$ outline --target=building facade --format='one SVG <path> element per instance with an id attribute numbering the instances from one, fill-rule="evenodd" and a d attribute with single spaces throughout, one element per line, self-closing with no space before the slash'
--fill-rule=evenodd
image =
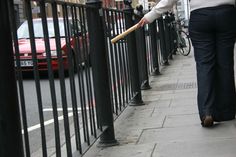
<path id="1" fill-rule="evenodd" d="M 184 19 L 185 25 L 188 25 L 189 20 L 190 16 L 190 9 L 189 0 L 179 0 L 177 4 L 177 15 L 180 19 Z"/>
<path id="2" fill-rule="evenodd" d="M 23 0 L 14 0 L 14 13 L 16 20 L 16 25 L 18 26 L 23 22 L 25 18 L 24 13 L 24 9 Z"/>

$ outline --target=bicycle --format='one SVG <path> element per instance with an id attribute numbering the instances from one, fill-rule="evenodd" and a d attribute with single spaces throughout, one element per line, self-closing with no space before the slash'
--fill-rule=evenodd
<path id="1" fill-rule="evenodd" d="M 184 27 L 182 23 L 183 20 L 176 20 L 178 21 L 173 21 L 171 25 L 172 25 L 173 30 L 175 38 L 174 43 L 174 49 L 172 50 L 172 54 L 176 54 L 176 52 L 178 52 L 184 56 L 188 56 L 190 54 L 191 50 L 191 43 L 189 35 L 183 30 L 183 26 Z"/>

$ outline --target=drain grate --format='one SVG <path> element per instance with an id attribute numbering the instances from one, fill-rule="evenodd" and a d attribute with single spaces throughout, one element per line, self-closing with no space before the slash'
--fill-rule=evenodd
<path id="1" fill-rule="evenodd" d="M 197 83 L 195 82 L 188 82 L 186 83 L 178 83 L 177 85 L 177 89 L 176 87 L 177 91 L 179 89 L 190 89 L 197 88 Z"/>
<path id="2" fill-rule="evenodd" d="M 195 82 L 186 82 L 182 83 L 178 83 L 166 84 L 155 87 L 155 90 L 158 91 L 163 91 L 174 90 L 189 89 L 197 88 L 197 83 Z"/>

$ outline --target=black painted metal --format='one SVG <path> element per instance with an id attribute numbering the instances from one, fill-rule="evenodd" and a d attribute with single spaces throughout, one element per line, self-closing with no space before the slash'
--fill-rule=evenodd
<path id="1" fill-rule="evenodd" d="M 74 6 L 71 6 L 72 21 L 72 25 L 76 27 L 75 28 L 72 32 L 73 35 L 72 36 L 74 35 L 75 41 L 75 47 L 72 60 L 73 60 L 74 65 L 73 66 L 73 71 L 72 69 L 73 73 L 74 71 L 76 69 L 78 74 L 79 73 L 78 70 L 80 71 L 80 67 L 77 66 L 78 60 L 78 54 L 77 50 L 79 50 L 79 40 L 80 39 L 76 38 L 76 34 L 79 34 L 77 19 L 77 13 L 76 9 L 78 9 Z M 75 102 L 73 106 L 74 121 L 75 125 L 75 133 L 76 143 L 76 147 L 80 154 L 82 154 L 82 147 L 81 136 L 80 129 L 79 116 L 78 111 L 79 101 L 78 101 L 75 93 L 75 99 L 74 97 Z M 78 77 L 78 81 L 80 82 L 80 77 Z M 76 94 L 76 91 L 75 92 Z"/>
<path id="2" fill-rule="evenodd" d="M 77 70 L 78 78 L 78 83 L 80 88 L 79 89 L 80 101 L 77 102 L 83 104 L 84 95 L 82 91 L 83 89 L 83 84 L 82 79 L 83 81 L 83 76 L 81 76 L 83 68 L 81 64 L 79 62 L 81 59 L 81 53 L 80 49 L 81 47 L 80 43 L 79 38 L 75 38 L 75 46 L 74 53 L 75 64 L 76 64 L 74 68 Z M 75 106 L 73 106 L 73 112 L 75 116 L 74 120 L 76 124 L 75 127 L 76 145 L 77 149 L 81 155 L 83 153 L 82 146 L 82 142 L 80 130 L 80 125 L 79 121 L 78 108 L 79 104 L 75 104 Z M 73 24 L 75 27 L 73 34 L 76 35 L 77 33 L 78 35 L 81 30 L 78 30 L 78 26 L 82 25 L 80 24 L 78 24 L 78 17 L 77 12 L 78 14 L 78 9 L 76 6 L 72 6 L 72 18 Z M 82 114 L 82 119 L 84 125 L 84 114 Z M 83 105 L 81 105 L 81 108 L 83 112 L 84 110 Z M 85 129 L 83 128 L 84 136 L 85 134 Z"/>
<path id="3" fill-rule="evenodd" d="M 124 74 L 123 75 L 123 80 L 125 88 L 125 92 L 123 96 L 123 98 L 125 98 L 123 105 L 124 108 L 128 102 L 130 97 L 129 94 L 129 90 L 130 88 L 129 83 L 130 85 L 129 80 L 130 74 L 128 68 L 127 51 L 126 46 L 127 48 L 127 44 L 126 40 L 123 40 L 122 51 L 122 59 L 124 64 L 123 69 Z M 124 20 L 121 22 L 121 26 L 119 27 L 124 28 L 125 28 L 125 26 L 124 13 L 122 12 L 120 12 L 120 18 Z"/>
<path id="4" fill-rule="evenodd" d="M 116 91 L 117 87 L 116 81 L 117 79 L 115 73 L 114 55 L 116 49 L 114 49 L 112 44 L 113 43 L 109 42 L 110 38 L 107 38 L 108 42 L 106 42 L 107 44 L 106 43 L 107 52 L 110 52 L 108 56 L 108 60 L 110 64 L 109 70 L 110 78 L 110 84 L 112 84 L 112 88 L 110 88 L 111 94 L 112 92 L 113 106 L 112 104 L 113 111 L 117 116 L 118 114 L 118 109 L 119 111 L 118 102 L 118 95 Z M 104 16 L 106 16 L 106 21 L 104 18 L 103 26 L 106 26 L 107 29 L 105 35 L 106 33 L 108 37 L 110 37 L 112 32 L 114 32 L 114 18 L 111 18 L 110 14 L 113 15 L 114 13 L 114 11 L 110 10 L 104 10 Z"/>
<path id="5" fill-rule="evenodd" d="M 59 63 L 59 76 L 61 95 L 63 112 L 64 122 L 65 135 L 67 152 L 67 156 L 70 157 L 72 156 L 71 144 L 70 137 L 70 132 L 68 114 L 68 107 L 66 93 L 65 79 L 64 72 L 64 68 L 63 63 L 61 46 L 60 35 L 58 19 L 58 15 L 57 6 L 56 2 L 53 2 L 52 5 L 52 10 L 54 26 L 55 34 L 57 34 L 57 36 L 55 36 L 57 51 L 57 55 Z"/>
<path id="6" fill-rule="evenodd" d="M 115 115 L 118 116 L 124 109 L 131 98 L 131 91 L 130 76 L 129 63 L 128 58 L 127 43 L 126 39 L 122 39 L 113 45 L 110 41 L 112 38 L 125 30 L 125 25 L 124 14 L 122 11 L 111 9 L 106 9 L 108 8 L 104 9 L 103 10 L 103 25 L 105 30 L 106 42 L 106 49 L 108 53 L 109 70 L 110 82 L 111 86 L 110 90 L 112 95 L 112 104 L 113 102 L 112 108 Z"/>
<path id="7" fill-rule="evenodd" d="M 92 88 L 91 77 L 91 70 L 89 66 L 90 66 L 90 57 L 88 48 L 88 44 L 87 42 L 83 42 L 83 46 L 85 58 L 85 79 L 87 80 L 85 86 L 87 90 L 87 107 L 89 112 L 88 113 L 88 118 L 90 126 L 91 135 L 95 135 L 96 137 L 96 133 L 95 128 L 93 129 L 95 123 L 93 123 L 94 119 L 94 115 L 93 117 L 91 116 L 95 114 L 94 113 L 93 106 L 93 97 L 91 89 Z M 81 14 L 81 24 L 83 23 L 87 23 L 86 19 L 85 21 L 86 15 L 85 10 L 87 10 L 83 7 L 80 8 Z M 81 25 L 82 31 L 82 40 L 85 41 L 86 41 L 87 28 L 86 28 Z M 88 143 L 90 146 L 90 139 L 89 141 L 88 139 Z M 89 136 L 87 138 L 89 139 Z M 88 129 L 87 131 L 89 131 Z M 89 135 L 89 133 L 87 134 Z"/>
<path id="8" fill-rule="evenodd" d="M 138 61 L 137 50 L 135 33 L 134 31 L 127 36 L 128 52 L 128 57 L 130 65 L 131 75 L 131 81 L 132 89 L 132 93 L 134 93 L 134 96 L 130 102 L 130 105 L 136 106 L 137 105 L 144 105 L 144 102 L 143 102 L 141 93 L 139 75 L 139 66 Z M 131 27 L 135 24 L 133 18 L 133 10 L 132 8 L 128 8 L 124 10 L 125 16 L 126 29 L 130 28 Z"/>
<path id="9" fill-rule="evenodd" d="M 173 22 L 174 20 L 175 22 L 175 15 L 174 14 L 170 14 L 170 18 L 169 16 L 170 20 L 169 22 L 170 28 L 170 33 L 171 39 L 170 43 L 171 47 L 171 54 L 172 59 L 174 58 L 172 56 L 175 55 L 176 55 L 176 51 L 174 51 L 176 44 L 175 46 L 176 42 L 176 36 L 175 29 L 174 29 L 172 24 Z"/>
<path id="10" fill-rule="evenodd" d="M 159 75 L 160 73 L 159 69 L 161 68 L 159 68 L 158 53 L 159 53 L 157 47 L 158 49 L 157 44 L 157 23 L 155 20 L 153 23 L 149 24 L 150 33 L 151 41 L 151 45 L 152 61 L 153 70 L 152 74 L 155 75 Z"/>
<path id="11" fill-rule="evenodd" d="M 52 60 L 51 59 L 49 35 L 47 30 L 48 30 L 46 15 L 45 6 L 45 1 L 43 0 L 39 2 L 40 4 L 40 9 L 42 20 L 43 27 L 43 31 L 45 36 L 45 46 L 47 58 L 48 73 L 49 79 L 49 83 L 51 95 L 52 105 L 53 111 L 53 115 L 55 130 L 54 128 L 55 138 L 56 156 L 59 157 L 61 157 L 61 148 L 59 123 L 58 119 L 57 104 L 57 100 L 56 96 L 55 87 L 54 76 L 51 63 Z"/>
<path id="12" fill-rule="evenodd" d="M 165 65 L 169 65 L 168 56 L 168 52 L 166 46 L 167 45 L 166 42 L 165 29 L 163 17 L 161 17 L 158 19 L 158 23 L 160 38 L 160 42 L 161 50 L 163 61 L 163 63 L 161 64 Z"/>
<path id="13" fill-rule="evenodd" d="M 149 82 L 148 70 L 147 63 L 146 45 L 145 40 L 145 32 L 144 27 L 135 31 L 136 40 L 137 46 L 137 51 L 139 66 L 140 87 L 142 90 L 146 90 L 151 88 Z M 136 15 L 135 18 L 136 24 L 140 19 L 141 21 L 142 16 L 138 15 Z"/>
<path id="14" fill-rule="evenodd" d="M 25 98 L 23 84 L 23 78 L 21 69 L 20 64 L 20 62 L 19 45 L 17 41 L 17 29 L 15 21 L 15 16 L 11 13 L 14 13 L 13 3 L 12 1 L 8 1 L 8 5 L 10 12 L 9 11 L 10 16 L 12 33 L 13 37 L 15 54 L 16 61 L 16 77 L 18 80 L 19 95 L 20 107 L 21 111 L 23 128 L 24 135 L 24 143 L 25 153 L 26 157 L 30 157 L 30 147 L 28 134 L 27 125 L 28 127 L 27 120 L 26 109 L 25 102 Z"/>
<path id="15" fill-rule="evenodd" d="M 19 105 L 17 95 L 17 87 L 15 79 L 14 68 L 14 59 L 13 54 L 11 33 L 9 20 L 9 15 L 8 0 L 2 0 L 0 3 L 0 15 L 1 19 L 0 24 L 0 33 L 1 35 L 0 40 L 3 46 L 1 46 L 0 61 L 1 66 L 0 67 L 1 76 L 0 81 L 0 120 L 0 156 L 3 157 L 15 157 L 13 156 L 24 157 L 23 150 L 23 146 L 22 142 L 21 129 L 19 115 Z M 10 6 L 14 2 L 10 1 Z"/>
<path id="16" fill-rule="evenodd" d="M 99 115 L 100 113 L 100 119 L 99 119 L 102 126 L 108 126 L 108 127 L 103 133 L 100 138 L 100 144 L 103 145 L 116 145 L 117 143 L 116 139 L 115 138 L 113 121 L 112 106 L 112 101 L 108 82 L 109 82 L 107 58 L 107 54 L 105 46 L 105 35 L 103 27 L 103 23 L 101 6 L 101 2 L 97 1 L 98 2 L 93 2 L 87 1 L 87 5 L 96 7 L 98 9 L 94 9 L 88 8 L 87 9 L 88 29 L 90 33 L 90 45 L 91 57 L 92 65 L 97 65 L 93 67 L 93 77 L 95 96 L 96 104 L 98 112 Z"/>
<path id="17" fill-rule="evenodd" d="M 165 32 L 166 38 L 167 42 L 166 40 L 167 47 L 168 57 L 169 59 L 173 59 L 173 57 L 171 53 L 172 47 L 172 42 L 171 44 L 172 39 L 171 32 L 171 28 L 170 21 L 171 23 L 170 15 L 168 12 L 166 15 L 165 21 L 164 19 L 165 25 Z"/>
<path id="18" fill-rule="evenodd" d="M 86 109 L 87 97 L 86 82 L 87 84 L 86 76 L 86 72 L 82 63 L 80 63 L 81 62 L 84 60 L 85 56 L 85 54 L 81 51 L 80 50 L 86 50 L 84 41 L 81 46 L 79 42 L 80 47 L 79 53 L 79 57 L 78 61 L 79 61 L 80 68 L 79 76 L 81 80 L 80 85 L 82 87 L 81 103 L 81 107 L 83 120 L 84 128 L 83 126 L 84 136 L 84 141 L 89 143 L 90 142 L 90 138 L 88 132 L 89 127 L 88 120 L 87 110 Z M 83 15 L 82 17 L 83 11 L 83 10 L 81 7 L 78 9 L 79 15 L 78 19 L 83 20 Z M 82 40 L 84 40 L 84 31 L 83 29 L 81 30 Z M 80 27 L 82 27 L 82 22 L 80 22 Z"/>
<path id="19" fill-rule="evenodd" d="M 40 83 L 39 72 L 37 64 L 37 58 L 36 47 L 34 31 L 32 17 L 31 6 L 31 2 L 30 0 L 26 0 L 25 3 L 26 13 L 28 24 L 29 33 L 31 49 L 32 51 L 32 56 L 34 73 L 35 85 L 36 89 L 38 106 L 39 116 L 41 128 L 41 133 L 42 151 L 42 155 L 43 157 L 47 157 L 47 146 L 45 128 L 44 123 L 44 119 L 43 106 L 41 88 Z"/>
<path id="20" fill-rule="evenodd" d="M 164 57 L 165 59 L 164 65 L 169 65 L 168 59 L 170 58 L 170 59 L 172 58 L 171 53 L 171 45 L 170 40 L 171 42 L 170 26 L 170 20 L 169 15 L 170 14 L 166 13 L 163 20 L 164 28 L 164 33 L 165 39 L 166 49 Z"/>
<path id="21" fill-rule="evenodd" d="M 121 67 L 120 60 L 120 43 L 122 42 L 118 42 L 118 44 L 115 44 L 114 47 L 115 51 L 114 52 L 114 59 L 115 67 L 114 71 L 115 69 L 116 80 L 115 85 L 116 83 L 116 88 L 114 88 L 115 92 L 117 92 L 118 98 L 118 109 L 121 110 L 121 106 L 122 102 L 121 103 L 122 98 L 121 91 L 121 86 L 120 82 L 121 80 L 120 65 Z M 113 34 L 115 34 L 119 33 L 120 29 L 119 31 L 119 23 L 117 15 L 117 14 L 116 12 L 112 18 L 113 18 L 113 23 L 114 25 L 113 30 Z"/>
<path id="22" fill-rule="evenodd" d="M 95 141 L 100 136 L 100 146 L 106 146 L 118 144 L 115 137 L 113 121 L 124 109 L 128 104 L 133 105 L 143 105 L 140 84 L 145 85 L 141 87 L 149 87 L 148 76 L 151 73 L 147 69 L 153 68 L 154 74 L 159 68 L 158 60 L 160 53 L 157 52 L 159 40 L 156 36 L 156 26 L 151 25 L 149 33 L 143 29 L 140 29 L 115 44 L 109 42 L 112 38 L 135 24 L 133 18 L 133 9 L 128 9 L 121 11 L 110 9 L 102 9 L 100 1 L 93 0 L 88 2 L 87 5 L 77 4 L 54 0 L 27 0 L 25 1 L 29 26 L 30 41 L 32 50 L 32 54 L 34 78 L 36 92 L 34 103 L 37 104 L 39 121 L 41 127 L 38 130 L 38 142 L 41 142 L 40 155 L 46 157 L 51 155 L 51 151 L 48 151 L 49 147 L 47 135 L 52 133 L 48 131 L 44 123 L 47 117 L 43 110 L 46 106 L 51 105 L 52 109 L 51 115 L 53 119 L 52 127 L 55 146 L 50 148 L 56 157 L 67 156 L 82 155 Z M 25 155 L 31 157 L 35 150 L 31 149 L 31 142 L 33 133 L 28 132 L 28 114 L 26 111 L 29 104 L 25 102 L 26 93 L 24 85 L 24 78 L 22 77 L 21 56 L 18 41 L 14 16 L 11 14 L 12 31 L 15 54 L 15 67 L 17 78 L 21 113 L 21 117 L 23 129 L 23 143 Z M 41 72 L 38 66 L 39 59 L 38 57 L 35 39 L 31 8 L 34 1 L 40 8 L 40 13 L 37 14 L 38 18 L 42 20 L 42 28 L 44 33 L 45 57 L 49 84 L 47 92 L 52 101 L 44 102 L 44 88 L 41 88 Z M 55 35 L 55 41 L 57 56 L 51 56 L 51 39 L 48 32 L 48 13 L 52 15 Z M 58 71 L 54 71 L 52 63 L 57 57 Z M 61 21 L 63 21 L 65 36 L 60 35 Z M 166 47 L 165 35 L 161 41 L 165 43 L 165 49 L 161 51 L 164 54 Z M 161 31 L 162 36 L 164 34 L 164 25 Z M 13 5 L 12 0 L 9 7 L 11 10 Z M 61 114 L 63 119 L 58 119 Z M 65 44 L 61 41 L 65 38 Z M 69 60 L 65 65 L 65 59 Z M 62 52 L 62 45 L 65 49 Z M 135 42 L 136 36 L 138 44 Z M 77 147 L 73 147 L 74 142 Z M 144 44 L 148 42 L 149 46 Z M 50 12 L 47 7 L 51 8 Z M 18 132 L 19 139 L 21 140 Z"/>

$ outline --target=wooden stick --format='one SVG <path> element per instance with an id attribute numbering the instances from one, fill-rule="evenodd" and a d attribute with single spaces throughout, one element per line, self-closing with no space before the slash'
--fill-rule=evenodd
<path id="1" fill-rule="evenodd" d="M 113 38 L 111 41 L 113 44 L 117 42 L 119 40 L 123 38 L 130 33 L 137 29 L 138 29 L 138 24 L 135 24 L 135 25 L 131 27 L 122 33 Z"/>

